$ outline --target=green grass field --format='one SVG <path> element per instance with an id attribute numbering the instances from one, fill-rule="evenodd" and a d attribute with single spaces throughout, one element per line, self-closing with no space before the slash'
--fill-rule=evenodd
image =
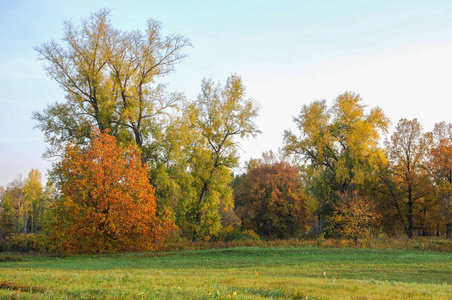
<path id="1" fill-rule="evenodd" d="M 127 299 L 133 298 L 154 299 L 360 299 L 452 299 L 452 253 L 409 250 L 386 250 L 343 248 L 294 247 L 269 248 L 259 247 L 239 247 L 226 249 L 195 250 L 109 255 L 87 255 L 60 257 L 33 255 L 22 256 L 22 261 L 0 261 L 0 298 L 41 299 Z"/>

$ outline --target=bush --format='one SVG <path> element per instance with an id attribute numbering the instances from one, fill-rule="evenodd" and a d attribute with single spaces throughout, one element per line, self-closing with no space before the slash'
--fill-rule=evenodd
<path id="1" fill-rule="evenodd" d="M 214 239 L 217 241 L 227 242 L 238 241 L 253 241 L 260 240 L 259 236 L 252 230 L 247 230 L 241 231 L 240 229 L 236 228 L 234 229 L 223 232 L 222 232 Z"/>
<path id="2" fill-rule="evenodd" d="M 46 236 L 42 234 L 29 234 L 19 233 L 21 234 L 16 234 L 8 237 L 0 241 L 0 251 L 7 252 L 5 251 L 12 252 L 47 252 L 49 248 L 48 245 Z"/>
<path id="3" fill-rule="evenodd" d="M 11 254 L 0 254 L 0 262 L 4 262 L 19 261 L 23 261 L 23 257 L 19 255 Z"/>
<path id="4" fill-rule="evenodd" d="M 430 238 L 417 238 L 413 239 L 410 243 L 411 248 L 417 249 L 420 250 L 439 251 L 452 252 L 452 240 L 443 239 L 434 237 Z"/>

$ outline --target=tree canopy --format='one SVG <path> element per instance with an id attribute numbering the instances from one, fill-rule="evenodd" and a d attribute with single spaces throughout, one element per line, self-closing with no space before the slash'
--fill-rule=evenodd
<path id="1" fill-rule="evenodd" d="M 338 96 L 330 109 L 324 100 L 318 101 L 303 106 L 299 115 L 294 121 L 299 131 L 297 134 L 290 131 L 284 133 L 285 150 L 290 154 L 294 155 L 304 162 L 310 178 L 311 193 L 319 200 L 319 217 L 330 213 L 336 192 L 352 191 L 370 177 L 376 168 L 385 157 L 379 146 L 380 134 L 387 132 L 389 120 L 384 114 L 381 108 L 377 107 L 372 109 L 367 113 L 359 95 L 347 92 Z"/>
<path id="2" fill-rule="evenodd" d="M 46 70 L 49 77 L 56 81 L 65 93 L 65 101 L 49 105 L 43 112 L 34 112 L 34 118 L 37 122 L 37 126 L 42 130 L 49 145 L 45 156 L 49 157 L 62 154 L 66 144 L 74 139 L 79 143 L 85 143 L 90 137 L 90 130 L 93 126 L 101 130 L 110 129 L 110 133 L 122 142 L 130 142 L 140 148 L 143 162 L 159 155 L 159 145 L 158 140 L 168 121 L 168 117 L 182 97 L 178 93 L 169 94 L 158 80 L 173 70 L 176 64 L 184 58 L 183 49 L 190 44 L 189 40 L 177 34 L 162 36 L 160 22 L 150 19 L 144 31 L 137 30 L 126 32 L 114 28 L 110 22 L 108 10 L 101 10 L 83 20 L 80 28 L 75 27 L 70 21 L 65 23 L 65 33 L 61 44 L 54 41 L 47 42 L 36 48 L 40 58 L 47 62 Z"/>
<path id="3" fill-rule="evenodd" d="M 93 129 L 92 140 L 85 149 L 72 143 L 67 148 L 64 160 L 58 164 L 57 173 L 59 180 L 60 197 L 53 205 L 53 220 L 51 226 L 51 241 L 56 248 L 65 253 L 84 252 L 92 253 L 96 252 L 134 250 L 147 250 L 156 248 L 160 242 L 168 236 L 174 228 L 173 224 L 168 215 L 159 218 L 156 212 L 154 190 L 148 180 L 148 168 L 142 163 L 137 151 L 131 147 L 119 147 L 115 138 L 106 133 Z"/>
<path id="4" fill-rule="evenodd" d="M 429 179 L 426 172 L 427 161 L 429 145 L 429 136 L 423 133 L 422 127 L 417 119 L 410 120 L 406 119 L 401 119 L 398 123 L 395 130 L 390 139 L 386 141 L 386 145 L 391 166 L 391 173 L 396 183 L 395 188 L 400 189 L 402 197 L 398 200 L 398 207 L 402 208 L 404 218 L 405 229 L 409 237 L 413 237 L 415 208 L 417 209 L 416 203 L 428 196 L 431 192 Z"/>
<path id="5" fill-rule="evenodd" d="M 233 175 L 239 165 L 240 141 L 260 134 L 256 121 L 260 107 L 253 99 L 247 97 L 245 84 L 239 75 L 232 74 L 223 85 L 207 78 L 202 80 L 200 93 L 196 99 L 186 99 L 182 93 L 168 91 L 162 80 L 186 57 L 184 51 L 191 45 L 189 39 L 179 34 L 164 35 L 160 23 L 150 18 L 144 30 L 121 31 L 112 25 L 108 10 L 103 9 L 84 19 L 78 27 L 69 22 L 65 23 L 63 39 L 59 42 L 51 41 L 36 47 L 40 60 L 45 61 L 46 74 L 64 90 L 64 98 L 33 115 L 37 127 L 43 131 L 48 148 L 44 156 L 58 161 L 51 177 L 56 189 L 40 187 L 40 174 L 33 169 L 26 180 L 20 179 L 1 189 L 0 222 L 3 235 L 19 232 L 35 232 L 45 227 L 50 196 L 53 192 L 51 236 L 54 245 L 66 252 L 93 252 L 152 249 L 178 225 L 181 235 L 196 241 L 218 235 L 223 225 L 238 226 L 239 215 L 242 228 L 254 230 L 265 236 L 283 238 L 305 231 L 310 220 L 313 232 L 332 232 L 357 240 L 367 233 L 370 225 L 380 215 L 382 229 L 392 232 L 402 229 L 411 238 L 416 230 L 426 233 L 445 225 L 450 236 L 452 220 L 452 124 L 437 123 L 432 133 L 425 133 L 417 120 L 401 119 L 390 138 L 382 144 L 382 135 L 387 134 L 390 122 L 380 107 L 366 108 L 359 94 L 346 92 L 338 96 L 329 106 L 325 99 L 302 105 L 300 113 L 293 120 L 297 129 L 283 133 L 284 156 L 293 158 L 293 162 L 271 160 L 268 153 L 260 160 L 251 159 L 245 174 Z"/>
<path id="6" fill-rule="evenodd" d="M 195 191 L 196 199 L 192 199 L 186 203 L 187 210 L 191 212 L 186 217 L 190 218 L 194 240 L 203 235 L 201 231 L 202 225 L 205 221 L 209 224 L 219 224 L 218 212 L 218 208 L 220 197 L 227 203 L 232 203 L 232 193 L 228 184 L 231 180 L 231 168 L 237 166 L 238 160 L 237 147 L 240 139 L 254 137 L 260 133 L 254 120 L 258 116 L 259 107 L 252 99 L 246 98 L 245 87 L 240 77 L 235 74 L 228 78 L 224 87 L 214 82 L 210 79 L 204 79 L 202 84 L 201 91 L 196 101 L 192 102 L 186 110 L 186 120 L 190 125 L 187 130 L 192 132 L 190 144 L 187 148 L 189 159 L 189 166 L 192 179 L 192 187 Z"/>
<path id="7" fill-rule="evenodd" d="M 275 238 L 286 238 L 296 236 L 304 233 L 310 220 L 310 212 L 308 206 L 308 199 L 304 191 L 305 188 L 300 175 L 298 167 L 290 165 L 289 163 L 282 161 L 267 162 L 263 160 L 254 160 L 250 162 L 248 171 L 240 181 L 234 192 L 236 209 L 237 213 L 241 220 L 242 224 L 242 229 L 249 230 L 253 230 L 260 235 Z"/>

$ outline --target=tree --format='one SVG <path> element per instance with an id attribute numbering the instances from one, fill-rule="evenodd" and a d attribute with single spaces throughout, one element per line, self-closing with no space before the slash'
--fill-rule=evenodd
<path id="1" fill-rule="evenodd" d="M 3 190 L 1 194 L 2 222 L 2 235 L 8 235 L 14 233 L 28 233 L 29 227 L 29 206 L 24 195 L 23 188 L 24 181 L 19 174 L 19 177 L 12 182 L 7 185 Z"/>
<path id="2" fill-rule="evenodd" d="M 285 151 L 298 157 L 306 166 L 306 171 L 310 176 L 308 180 L 308 190 L 319 202 L 318 216 L 321 224 L 325 216 L 332 212 L 332 206 L 336 198 L 337 192 L 353 191 L 367 180 L 371 178 L 377 167 L 386 158 L 379 147 L 380 134 L 387 132 L 389 121 L 379 106 L 371 109 L 369 113 L 365 113 L 365 108 L 359 95 L 347 92 L 336 98 L 331 108 L 328 108 L 325 101 L 315 101 L 308 105 L 303 105 L 299 116 L 293 119 L 299 129 L 298 135 L 288 130 L 284 134 Z"/>
<path id="3" fill-rule="evenodd" d="M 36 48 L 40 58 L 48 63 L 45 69 L 49 77 L 56 81 L 65 92 L 65 101 L 48 106 L 43 112 L 34 112 L 34 119 L 38 122 L 37 126 L 43 131 L 49 147 L 45 155 L 49 157 L 63 154 L 66 145 L 74 139 L 80 144 L 85 144 L 89 141 L 91 126 L 101 130 L 108 129 L 119 141 L 134 144 L 141 150 L 142 162 L 159 159 L 159 140 L 169 120 L 168 116 L 182 98 L 179 94 L 167 94 L 164 84 L 158 84 L 157 80 L 174 70 L 175 64 L 185 57 L 181 50 L 191 43 L 181 35 L 162 36 L 160 22 L 149 20 L 145 32 L 139 30 L 124 32 L 114 28 L 111 24 L 108 10 L 101 10 L 82 21 L 82 28 L 77 28 L 70 22 L 65 22 L 65 33 L 62 46 L 53 40 Z"/>
<path id="4" fill-rule="evenodd" d="M 305 231 L 310 218 L 310 212 L 308 208 L 308 200 L 304 192 L 304 188 L 298 168 L 284 161 L 266 162 L 264 160 L 254 160 L 249 163 L 249 168 L 244 178 L 234 191 L 236 211 L 242 222 L 242 229 L 249 229 L 253 230 L 260 235 L 275 238 L 287 238 L 298 234 Z"/>
<path id="5" fill-rule="evenodd" d="M 377 204 L 376 208 L 381 216 L 381 228 L 387 232 L 393 234 L 401 231 L 406 233 L 407 228 L 406 211 L 405 207 L 402 203 L 404 198 L 404 194 L 402 190 L 398 188 L 398 183 L 393 172 L 392 166 L 389 161 L 385 161 L 380 166 L 377 171 L 373 180 L 368 182 L 368 188 L 364 191 L 367 193 L 363 195 L 372 200 Z"/>
<path id="6" fill-rule="evenodd" d="M 205 225 L 212 226 L 212 222 L 218 224 L 220 220 L 218 213 L 220 196 L 227 202 L 232 202 L 232 194 L 229 184 L 232 178 L 230 168 L 237 166 L 238 160 L 237 150 L 238 144 L 237 138 L 255 137 L 259 132 L 254 121 L 258 114 L 259 108 L 252 99 L 246 99 L 245 88 L 240 77 L 235 74 L 228 78 L 224 87 L 207 78 L 202 81 L 202 91 L 197 100 L 191 103 L 186 111 L 188 115 L 186 119 L 190 127 L 189 131 L 192 135 L 185 150 L 189 152 L 189 170 L 194 198 L 187 198 L 185 205 L 185 218 L 191 226 L 193 240 L 195 241 L 203 235 L 202 231 Z"/>
<path id="7" fill-rule="evenodd" d="M 24 230 L 23 205 L 24 200 L 22 190 L 22 178 L 19 178 L 10 183 L 6 186 L 1 188 L 0 200 L 1 206 L 1 236 L 5 236 L 14 233 L 18 233 Z"/>
<path id="8" fill-rule="evenodd" d="M 168 215 L 163 218 L 158 218 L 155 207 L 154 189 L 149 183 L 147 175 L 149 170 L 142 162 L 137 151 L 131 146 L 123 148 L 119 147 L 115 138 L 94 128 L 91 136 L 92 141 L 85 149 L 75 144 L 67 146 L 66 154 L 63 161 L 58 164 L 56 172 L 59 177 L 60 198 L 53 205 L 54 218 L 50 228 L 51 233 L 50 238 L 56 248 L 65 253 L 143 250 L 154 249 L 173 229 L 173 222 L 169 220 Z"/>
<path id="9" fill-rule="evenodd" d="M 32 169 L 29 173 L 27 178 L 24 180 L 23 189 L 24 196 L 29 214 L 29 232 L 35 233 L 40 225 L 40 223 L 45 205 L 45 200 L 44 190 L 42 186 L 42 176 L 38 169 Z"/>
<path id="10" fill-rule="evenodd" d="M 445 121 L 435 124 L 433 132 L 433 145 L 430 149 L 429 169 L 436 184 L 438 191 L 438 196 L 441 208 L 440 213 L 441 217 L 445 220 L 446 226 L 446 236 L 451 239 L 452 235 L 452 167 L 452 124 L 446 124 Z"/>
<path id="11" fill-rule="evenodd" d="M 1 227 L 0 231 L 3 236 L 15 233 L 35 233 L 43 228 L 44 216 L 50 201 L 49 188 L 44 188 L 41 183 L 42 177 L 41 173 L 35 169 L 31 169 L 27 178 L 24 179 L 20 176 L 3 188 L 0 194 L 0 202 L 1 214 L 0 219 Z"/>
<path id="12" fill-rule="evenodd" d="M 348 239 L 352 239 L 357 246 L 358 240 L 369 235 L 371 230 L 371 226 L 379 219 L 379 215 L 376 212 L 373 202 L 360 196 L 357 191 L 351 192 L 346 191 L 338 195 L 338 200 L 334 205 L 334 212 L 330 218 L 331 222 L 330 227 L 333 232 Z"/>
<path id="13" fill-rule="evenodd" d="M 385 142 L 390 161 L 391 170 L 395 184 L 386 186 L 390 188 L 400 189 L 403 199 L 395 198 L 396 206 L 400 213 L 406 221 L 404 221 L 406 234 L 411 238 L 415 228 L 415 220 L 416 210 L 419 209 L 418 204 L 432 192 L 430 183 L 426 169 L 427 158 L 429 147 L 429 136 L 424 134 L 421 125 L 417 119 L 410 120 L 406 119 L 401 119 L 398 123 L 395 130 L 390 139 Z M 398 193 L 392 190 L 392 194 Z"/>

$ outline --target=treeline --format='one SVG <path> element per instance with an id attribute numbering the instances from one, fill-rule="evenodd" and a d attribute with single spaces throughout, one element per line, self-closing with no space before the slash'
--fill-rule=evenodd
<path id="1" fill-rule="evenodd" d="M 452 125 L 442 122 L 435 124 L 433 132 L 424 132 L 418 120 L 400 119 L 393 133 L 384 142 L 381 135 L 387 133 L 390 122 L 380 108 L 375 108 L 366 113 L 359 95 L 348 92 L 337 97 L 332 106 L 328 108 L 325 101 L 316 101 L 302 107 L 300 114 L 295 120 L 299 132 L 284 132 L 285 150 L 300 160 L 304 181 L 311 197 L 315 200 L 318 230 L 329 234 L 348 233 L 356 238 L 362 228 L 373 224 L 375 228 L 380 228 L 390 234 L 404 233 L 411 238 L 414 234 L 423 235 L 444 235 L 451 238 L 452 204 L 451 199 L 452 151 Z"/>
<path id="2" fill-rule="evenodd" d="M 417 120 L 400 120 L 390 138 L 382 141 L 391 123 L 379 107 L 366 112 L 360 96 L 349 92 L 339 95 L 330 108 L 323 100 L 303 106 L 295 121 L 297 132 L 284 132 L 284 148 L 277 154 L 270 152 L 248 162 L 244 174 L 232 174 L 239 164 L 239 143 L 241 139 L 257 136 L 260 132 L 255 122 L 259 109 L 257 103 L 246 96 L 246 89 L 240 77 L 232 74 L 223 86 L 210 79 L 203 79 L 199 96 L 194 100 L 186 99 L 183 94 L 168 92 L 161 80 L 185 57 L 183 50 L 190 45 L 189 40 L 179 35 L 162 36 L 159 22 L 149 20 L 145 30 L 125 32 L 112 27 L 107 10 L 101 10 L 83 21 L 80 29 L 67 22 L 62 44 L 52 41 L 35 48 L 47 65 L 46 72 L 65 91 L 65 100 L 51 105 L 33 115 L 49 146 L 44 157 L 58 159 L 46 188 L 41 186 L 39 174 L 33 170 L 25 181 L 17 180 L 1 189 L 0 233 L 3 237 L 20 232 L 44 232 L 58 249 L 68 252 L 95 252 L 114 250 L 140 250 L 154 248 L 170 234 L 186 237 L 192 240 L 218 238 L 230 232 L 245 230 L 270 238 L 301 237 L 308 233 L 347 237 L 355 241 L 374 232 L 395 234 L 451 235 L 452 207 L 450 193 L 452 178 L 452 124 L 437 123 L 433 131 L 425 133 Z M 36 182 L 33 194 L 28 186 L 30 181 Z"/>
<path id="3" fill-rule="evenodd" d="M 19 177 L 5 186 L 0 186 L 0 240 L 14 233 L 35 233 L 43 231 L 47 226 L 50 217 L 49 210 L 52 203 L 56 198 L 55 191 L 50 183 L 46 187 L 42 186 L 42 175 L 37 169 L 32 169 L 26 178 Z"/>

